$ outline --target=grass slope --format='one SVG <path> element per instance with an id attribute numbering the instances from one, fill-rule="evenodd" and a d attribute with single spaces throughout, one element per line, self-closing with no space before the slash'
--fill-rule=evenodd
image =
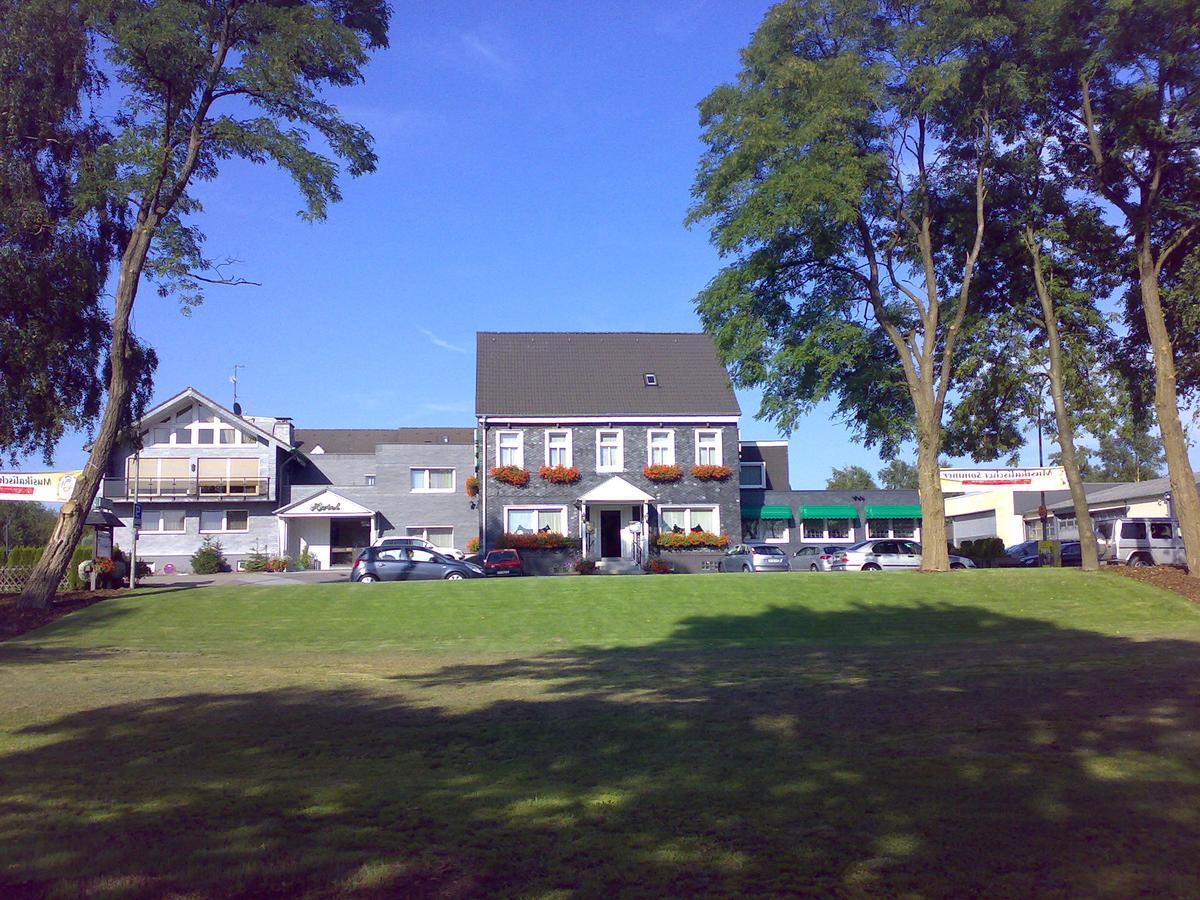
<path id="1" fill-rule="evenodd" d="M 258 895 L 664 895 L 819 892 L 833 894 L 1190 894 L 1200 874 L 1200 609 L 1162 591 L 1100 572 L 968 572 L 944 576 L 704 576 L 532 579 L 451 584 L 153 589 L 91 607 L 0 649 L 0 893 L 157 896 L 174 891 Z"/>

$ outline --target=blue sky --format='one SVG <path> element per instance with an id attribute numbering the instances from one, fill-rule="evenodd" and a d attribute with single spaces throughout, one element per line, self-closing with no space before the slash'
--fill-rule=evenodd
<path id="1" fill-rule="evenodd" d="M 292 416 L 298 427 L 372 427 L 473 424 L 474 335 L 477 330 L 699 330 L 691 300 L 720 267 L 705 230 L 683 228 L 692 179 L 701 150 L 696 105 L 715 86 L 736 76 L 739 53 L 770 3 L 726 0 L 580 3 L 545 2 L 493 3 L 396 3 L 390 47 L 371 62 L 365 84 L 334 95 L 344 113 L 372 130 L 380 162 L 376 174 L 343 182 L 344 199 L 322 224 L 305 224 L 296 215 L 301 200 L 288 179 L 274 169 L 227 163 L 219 180 L 199 187 L 209 257 L 238 259 L 237 273 L 263 286 L 210 289 L 205 303 L 185 318 L 176 303 L 145 289 L 137 301 L 133 326 L 160 354 L 156 396 L 162 400 L 188 385 L 229 404 L 231 367 L 241 363 L 239 396 L 247 413 Z M 824 407 L 806 419 L 792 438 L 793 487 L 822 487 L 832 467 L 853 463 L 879 470 L 878 454 L 857 445 Z M 772 425 L 754 419 L 759 397 L 741 391 L 744 439 L 779 438 Z M 64 439 L 54 464 L 65 469 L 83 465 L 80 436 Z M 586 371 L 563 371 L 563 378 L 586 379 Z M 1036 445 L 1021 460 L 1036 463 Z"/>

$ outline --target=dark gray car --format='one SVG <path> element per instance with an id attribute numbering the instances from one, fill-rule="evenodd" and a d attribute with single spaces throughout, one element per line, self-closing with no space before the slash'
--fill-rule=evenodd
<path id="1" fill-rule="evenodd" d="M 728 550 L 724 558 L 718 562 L 718 572 L 747 572 L 790 571 L 790 564 L 786 553 L 778 546 L 762 543 L 748 543 L 734 546 Z"/>
<path id="2" fill-rule="evenodd" d="M 380 581 L 429 580 L 456 580 L 483 577 L 483 568 L 475 564 L 452 559 L 421 547 L 372 547 L 362 551 L 355 562 L 350 577 L 352 582 L 369 583 Z"/>

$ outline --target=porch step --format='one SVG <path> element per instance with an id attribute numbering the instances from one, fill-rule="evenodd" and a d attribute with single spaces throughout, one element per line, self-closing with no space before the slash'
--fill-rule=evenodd
<path id="1" fill-rule="evenodd" d="M 644 574 L 640 566 L 634 562 L 626 559 L 602 559 L 597 561 L 596 574 L 611 575 L 625 575 Z"/>

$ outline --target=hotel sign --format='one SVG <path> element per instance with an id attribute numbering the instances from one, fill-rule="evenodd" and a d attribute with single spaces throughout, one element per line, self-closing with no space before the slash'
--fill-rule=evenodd
<path id="1" fill-rule="evenodd" d="M 70 499 L 81 471 L 66 472 L 17 473 L 11 472 L 0 472 L 0 500 L 38 502 L 64 502 Z"/>
<path id="2" fill-rule="evenodd" d="M 979 491 L 988 489 L 1018 491 L 1042 491 L 1065 490 L 1069 489 L 1064 470 L 1061 466 L 1049 467 L 990 469 L 940 469 L 940 479 L 942 491 Z"/>

